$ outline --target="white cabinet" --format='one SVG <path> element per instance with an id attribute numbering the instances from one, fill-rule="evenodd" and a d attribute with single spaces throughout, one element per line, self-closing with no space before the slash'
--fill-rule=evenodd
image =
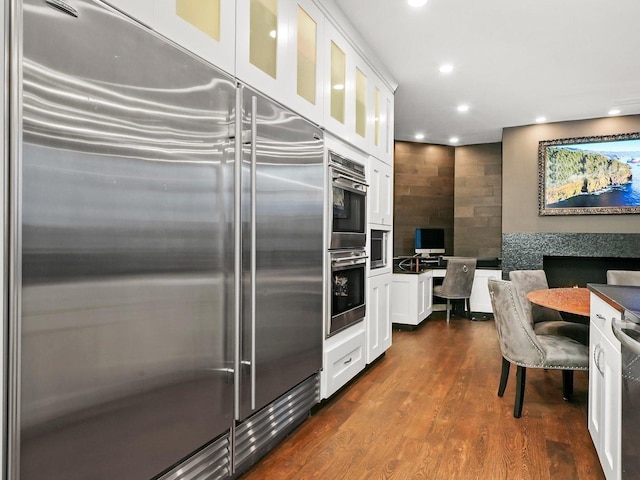
<path id="1" fill-rule="evenodd" d="M 470 309 L 472 312 L 493 313 L 488 287 L 488 279 L 493 279 L 500 280 L 502 277 L 502 270 L 492 270 L 476 269 L 473 282 L 470 300 Z"/>
<path id="2" fill-rule="evenodd" d="M 369 167 L 367 175 L 367 181 L 369 182 L 368 201 L 368 221 L 373 224 L 391 226 L 393 225 L 393 167 L 385 163 L 374 157 L 369 157 Z"/>
<path id="3" fill-rule="evenodd" d="M 433 277 L 431 271 L 427 271 L 419 274 L 393 274 L 391 293 L 391 319 L 392 323 L 412 325 L 417 325 L 424 320 L 427 316 L 431 314 L 433 309 L 432 296 Z"/>
<path id="4" fill-rule="evenodd" d="M 607 480 L 615 480 L 620 479 L 621 445 L 621 359 L 620 344 L 613 334 L 611 327 L 612 319 L 620 319 L 622 314 L 592 293 L 591 300 L 589 387 L 588 427 Z"/>
<path id="5" fill-rule="evenodd" d="M 210 0 L 205 2 L 189 0 L 154 0 L 154 17 L 151 23 L 154 29 L 166 37 L 221 69 L 233 75 L 235 71 L 236 4 L 235 0 Z M 121 2 L 126 4 L 136 2 Z"/>
<path id="6" fill-rule="evenodd" d="M 370 363 L 380 356 L 390 347 L 392 342 L 391 321 L 391 296 L 392 274 L 383 274 L 369 277 L 369 281 L 367 302 L 367 323 L 366 327 L 367 347 L 367 363 Z"/>
<path id="7" fill-rule="evenodd" d="M 351 327 L 325 340 L 324 351 L 324 357 L 323 361 L 324 367 L 321 373 L 321 395 L 324 400 L 332 395 L 365 368 L 366 364 L 366 342 L 364 325 L 360 325 Z"/>
<path id="8" fill-rule="evenodd" d="M 128 0 L 105 0 L 105 2 L 127 15 L 151 27 L 154 19 L 154 0 L 138 0 L 134 1 Z"/>

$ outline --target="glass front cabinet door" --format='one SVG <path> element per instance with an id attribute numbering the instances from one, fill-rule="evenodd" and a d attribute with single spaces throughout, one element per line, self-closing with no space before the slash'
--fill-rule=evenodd
<path id="1" fill-rule="evenodd" d="M 235 32 L 236 2 L 232 0 L 155 0 L 153 27 L 158 32 L 228 73 L 235 75 Z"/>

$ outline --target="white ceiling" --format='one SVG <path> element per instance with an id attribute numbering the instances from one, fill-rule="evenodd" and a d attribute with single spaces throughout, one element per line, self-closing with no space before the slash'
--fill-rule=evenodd
<path id="1" fill-rule="evenodd" d="M 398 83 L 395 100 L 395 139 L 415 142 L 415 133 L 424 133 L 422 142 L 451 145 L 450 136 L 460 137 L 458 145 L 500 142 L 503 127 L 533 124 L 540 115 L 550 122 L 606 117 L 610 108 L 619 108 L 622 115 L 640 113 L 640 0 L 431 0 L 422 8 L 410 8 L 404 0 L 335 0 L 338 5 Z M 448 75 L 439 73 L 439 65 L 450 62 L 456 68 Z M 455 107 L 463 103 L 469 105 L 469 112 L 459 113 Z"/>

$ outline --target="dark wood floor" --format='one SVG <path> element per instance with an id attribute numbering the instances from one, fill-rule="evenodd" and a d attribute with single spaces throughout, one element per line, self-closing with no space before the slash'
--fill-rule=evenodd
<path id="1" fill-rule="evenodd" d="M 604 479 L 587 427 L 588 372 L 575 372 L 574 399 L 570 404 L 562 400 L 561 372 L 528 369 L 523 415 L 520 419 L 513 418 L 515 367 L 503 398 L 497 397 L 501 358 L 493 321 L 474 322 L 454 317 L 448 326 L 439 312 L 434 314 L 415 331 L 394 331 L 392 347 L 385 356 L 330 400 L 251 470 L 242 476 L 241 480 L 288 479 L 432 479 L 585 480 Z"/>

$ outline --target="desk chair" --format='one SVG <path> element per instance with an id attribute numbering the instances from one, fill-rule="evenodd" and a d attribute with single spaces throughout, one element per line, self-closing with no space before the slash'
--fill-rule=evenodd
<path id="1" fill-rule="evenodd" d="M 524 315 L 533 325 L 534 332 L 538 335 L 557 335 L 570 337 L 584 345 L 589 345 L 589 324 L 576 321 L 564 320 L 559 311 L 533 304 L 526 297 L 531 291 L 549 289 L 545 272 L 541 270 L 517 270 L 509 272 L 509 278 L 515 290 L 517 300 L 520 304 Z"/>
<path id="2" fill-rule="evenodd" d="M 508 378 L 511 362 L 517 366 L 516 381 L 516 394 L 514 408 L 514 418 L 520 418 L 522 411 L 525 387 L 526 368 L 558 369 L 562 370 L 563 398 L 569 401 L 573 391 L 573 370 L 588 370 L 589 362 L 589 351 L 588 347 L 568 337 L 556 335 L 539 335 L 534 332 L 532 318 L 525 316 L 512 283 L 508 281 L 489 279 L 488 285 L 502 356 L 502 368 L 498 396 L 503 396 Z"/>
<path id="3" fill-rule="evenodd" d="M 451 307 L 450 300 L 455 299 L 463 299 L 465 302 L 465 312 L 470 319 L 470 304 L 469 299 L 471 294 L 477 261 L 476 258 L 452 257 L 447 260 L 447 265 L 444 279 L 442 285 L 433 287 L 433 295 L 446 299 L 446 318 L 447 324 L 450 320 L 450 313 Z"/>
<path id="4" fill-rule="evenodd" d="M 606 276 L 607 274 L 607 284 L 614 285 L 636 286 L 640 286 L 640 271 L 614 270 L 608 270 Z"/>

